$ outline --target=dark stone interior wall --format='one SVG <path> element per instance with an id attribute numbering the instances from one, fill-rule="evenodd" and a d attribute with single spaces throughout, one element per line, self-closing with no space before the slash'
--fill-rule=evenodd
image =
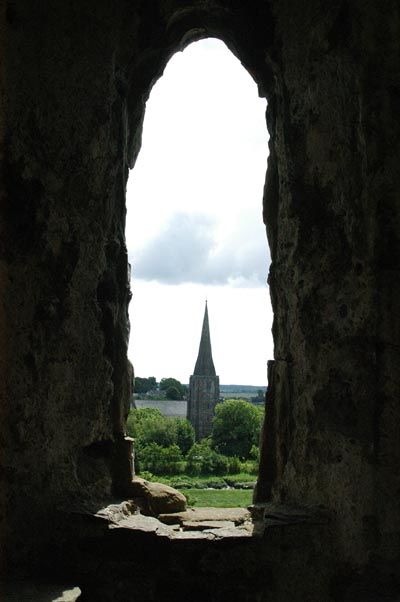
<path id="1" fill-rule="evenodd" d="M 340 518 L 338 531 L 344 557 L 366 560 L 374 555 L 398 554 L 400 528 L 398 498 L 400 457 L 398 440 L 400 419 L 398 369 L 395 358 L 399 337 L 399 318 L 395 308 L 399 293 L 399 144 L 399 124 L 396 116 L 399 106 L 399 8 L 397 3 L 371 4 L 360 2 L 321 3 L 285 3 L 276 8 L 274 59 L 275 88 L 269 100 L 268 119 L 272 137 L 270 165 L 265 194 L 265 216 L 273 260 L 270 281 L 274 312 L 275 361 L 270 364 L 271 386 L 267 403 L 266 452 L 260 493 L 291 502 L 325 505 Z M 268 412 L 275 418 L 268 422 Z"/>
<path id="2" fill-rule="evenodd" d="M 399 284 L 399 9 L 394 0 L 383 3 L 300 1 L 165 1 L 31 2 L 8 2 L 5 18 L 5 147 L 2 188 L 0 265 L 1 307 L 2 456 L 1 489 L 6 492 L 9 552 L 17 558 L 51 537 L 58 508 L 81 506 L 124 491 L 131 475 L 123 422 L 128 409 L 130 370 L 126 360 L 129 288 L 124 231 L 126 178 L 139 149 L 145 99 L 173 51 L 205 35 L 220 36 L 239 57 L 268 99 L 268 126 L 271 137 L 264 210 L 272 256 L 270 283 L 274 312 L 275 359 L 270 365 L 270 384 L 258 496 L 300 504 L 322 505 L 338 517 L 337 539 L 340 552 L 353 563 L 366 564 L 371 558 L 394 559 L 399 536 L 399 406 L 398 402 Z"/>
<path id="3" fill-rule="evenodd" d="M 2 299 L 7 321 L 4 373 L 7 389 L 8 428 L 5 433 L 2 477 L 5 481 L 13 552 L 30 554 L 29 542 L 40 543 L 53 528 L 53 513 L 63 505 L 71 507 L 88 499 L 111 496 L 114 460 L 123 446 L 124 420 L 128 410 L 129 372 L 125 355 L 128 333 L 127 308 L 129 293 L 126 251 L 124 237 L 126 162 L 126 111 L 117 67 L 119 24 L 110 3 L 99 3 L 96 7 L 75 9 L 70 3 L 8 3 L 7 11 L 6 115 L 7 120 L 4 180 L 8 197 L 2 213 L 3 227 L 1 259 L 8 272 L 2 283 Z"/>

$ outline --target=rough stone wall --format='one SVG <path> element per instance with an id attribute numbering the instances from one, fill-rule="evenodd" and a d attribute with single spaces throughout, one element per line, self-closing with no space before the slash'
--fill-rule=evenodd
<path id="1" fill-rule="evenodd" d="M 5 273 L 1 294 L 7 325 L 2 379 L 7 387 L 8 428 L 2 440 L 4 468 L 0 476 L 7 481 L 9 518 L 15 551 L 30 553 L 29 543 L 46 539 L 47 529 L 51 532 L 53 511 L 61 506 L 110 496 L 113 485 L 119 485 L 113 460 L 122 455 L 125 417 L 129 406 L 129 369 L 126 358 L 128 330 L 127 307 L 129 296 L 127 257 L 124 238 L 126 159 L 125 103 L 119 87 L 116 58 L 115 14 L 106 3 L 99 3 L 95 10 L 75 9 L 68 3 L 18 3 L 9 3 L 7 11 L 6 115 L 7 119 L 5 164 L 3 174 L 7 197 L 2 209 L 1 264 Z M 127 461 L 117 472 L 126 472 Z"/>
<path id="2" fill-rule="evenodd" d="M 395 557 L 399 550 L 400 516 L 394 502 L 399 482 L 399 395 L 398 368 L 394 364 L 399 338 L 399 319 L 394 310 L 399 289 L 399 126 L 396 114 L 399 100 L 399 8 L 396 2 L 385 3 L 385 7 L 361 2 L 327 4 L 320 2 L 301 3 L 281 2 L 275 9 L 276 19 L 273 68 L 275 85 L 269 101 L 267 118 L 271 135 L 271 153 L 265 191 L 264 210 L 273 261 L 269 278 L 275 319 L 274 324 L 275 358 L 269 369 L 271 386 L 267 402 L 263 465 L 259 494 L 297 503 L 323 504 L 341 517 L 339 528 L 343 557 L 366 561 L 374 555 Z"/>
<path id="3" fill-rule="evenodd" d="M 128 284 L 128 270 L 124 236 L 124 196 L 128 163 L 133 167 L 139 147 L 145 99 L 173 51 L 204 35 L 221 36 L 242 61 L 268 99 L 267 121 L 271 139 L 264 208 L 272 259 L 270 286 L 274 312 L 275 357 L 271 366 L 258 498 L 326 506 L 338 519 L 334 537 L 340 557 L 353 566 L 396 559 L 398 555 L 400 526 L 398 498 L 400 473 L 398 352 L 399 346 L 399 80 L 399 6 L 394 0 L 382 2 L 263 0 L 246 3 L 229 0 L 110 1 L 84 3 L 9 1 L 0 31 L 6 31 L 4 75 L 6 92 L 2 107 L 6 122 L 2 171 L 0 271 L 1 303 L 1 490 L 7 492 L 9 551 L 17 556 L 51 537 L 54 511 L 61 506 L 80 504 L 123 490 L 130 477 L 129 453 L 124 438 L 124 418 L 128 409 L 130 373 L 126 359 Z"/>

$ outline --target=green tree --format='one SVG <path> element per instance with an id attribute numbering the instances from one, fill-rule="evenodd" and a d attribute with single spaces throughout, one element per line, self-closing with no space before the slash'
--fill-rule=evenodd
<path id="1" fill-rule="evenodd" d="M 210 439 L 204 439 L 199 442 L 195 443 L 189 451 L 186 458 L 188 462 L 188 468 L 189 474 L 199 475 L 200 473 L 209 474 L 213 472 L 213 465 L 212 461 L 213 451 L 211 448 L 211 443 Z"/>
<path id="2" fill-rule="evenodd" d="M 161 423 L 164 419 L 162 414 L 157 408 L 143 408 L 139 409 L 131 409 L 127 421 L 127 431 L 128 435 L 135 438 L 139 438 L 143 432 L 148 430 L 152 424 Z"/>
<path id="3" fill-rule="evenodd" d="M 163 447 L 156 443 L 153 442 L 140 448 L 136 455 L 136 459 L 137 463 L 136 468 L 141 471 L 150 471 L 151 473 L 162 474 L 175 474 L 179 472 L 182 464 L 183 458 L 181 451 L 177 445 L 172 445 L 167 447 Z"/>
<path id="4" fill-rule="evenodd" d="M 179 399 L 181 399 L 185 395 L 187 391 L 187 387 L 183 386 L 181 382 L 176 379 L 172 378 L 162 378 L 160 382 L 160 390 L 166 391 L 168 397 L 168 389 L 173 387 L 176 388 L 179 393 Z M 173 399 L 175 398 L 171 398 L 169 399 Z"/>
<path id="5" fill-rule="evenodd" d="M 170 446 L 163 449 L 162 457 L 163 459 L 163 465 L 162 469 L 164 474 L 174 474 L 179 472 L 178 466 L 182 462 L 183 458 L 182 451 L 176 444 Z"/>
<path id="6" fill-rule="evenodd" d="M 199 475 L 200 474 L 215 474 L 219 475 L 224 474 L 228 471 L 229 459 L 213 450 L 211 446 L 211 440 L 207 438 L 194 444 L 186 456 L 187 462 L 187 467 L 189 474 Z"/>
<path id="7" fill-rule="evenodd" d="M 228 456 L 237 456 L 244 459 L 249 457 L 253 445 L 258 445 L 260 431 L 263 415 L 263 409 L 243 400 L 228 400 L 216 406 L 212 430 L 212 447 L 221 454 Z"/>
<path id="8" fill-rule="evenodd" d="M 175 387 L 173 386 L 171 386 L 166 389 L 166 398 L 169 400 L 180 400 L 182 396 L 181 395 L 180 391 Z"/>
<path id="9" fill-rule="evenodd" d="M 168 447 L 168 446 L 176 444 L 176 431 L 174 421 L 174 419 L 170 418 L 165 418 L 154 426 L 154 428 L 150 429 L 146 435 L 147 440 L 154 441 L 163 447 Z"/>
<path id="10" fill-rule="evenodd" d="M 249 457 L 257 462 L 257 464 L 259 463 L 260 459 L 260 449 L 259 445 L 253 445 L 250 451 L 249 456 Z"/>
<path id="11" fill-rule="evenodd" d="M 134 380 L 134 392 L 139 394 L 143 393 L 144 394 L 151 390 L 157 389 L 157 385 L 156 378 L 154 377 L 143 378 L 139 377 L 135 377 Z"/>
<path id="12" fill-rule="evenodd" d="M 148 445 L 149 443 L 154 442 L 164 447 L 176 444 L 185 455 L 192 446 L 195 438 L 193 426 L 188 420 L 181 418 L 165 418 L 159 410 L 155 408 L 143 408 L 139 409 L 131 409 L 127 422 L 127 433 L 136 439 L 136 447 Z"/>
<path id="13" fill-rule="evenodd" d="M 233 457 L 229 457 L 228 468 L 229 475 L 230 474 L 237 474 L 241 472 L 242 465 L 239 458 L 236 456 L 231 456 Z"/>
<path id="14" fill-rule="evenodd" d="M 153 441 L 163 447 L 167 447 L 176 443 L 176 431 L 173 418 L 164 418 L 162 415 L 161 419 L 157 418 L 144 421 L 141 426 L 141 429 L 139 433 L 139 437 L 140 444 L 147 444 Z"/>
<path id="15" fill-rule="evenodd" d="M 159 410 L 154 408 L 143 408 L 139 409 L 131 409 L 127 423 L 127 430 L 128 434 L 136 439 L 136 451 L 154 442 L 162 447 L 167 447 L 170 445 L 176 444 L 177 440 L 176 428 L 174 419 L 170 418 L 165 418 Z"/>
<path id="16" fill-rule="evenodd" d="M 193 427 L 191 423 L 186 419 L 180 418 L 175 419 L 176 433 L 176 442 L 183 454 L 187 454 L 187 453 L 193 445 L 195 441 L 195 432 Z"/>
<path id="17" fill-rule="evenodd" d="M 135 453 L 136 469 L 140 471 L 141 470 L 146 470 L 155 473 L 159 474 L 162 469 L 163 465 L 163 458 L 162 460 L 163 448 L 155 442 L 153 442 L 146 445 L 138 448 Z"/>

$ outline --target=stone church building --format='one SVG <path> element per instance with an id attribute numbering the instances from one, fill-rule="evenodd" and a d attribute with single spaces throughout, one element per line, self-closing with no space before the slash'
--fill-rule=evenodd
<path id="1" fill-rule="evenodd" d="M 216 374 L 212 356 L 207 301 L 206 302 L 201 337 L 198 355 L 193 375 L 190 376 L 187 415 L 188 420 L 191 422 L 195 430 L 196 440 L 203 439 L 211 434 L 212 424 L 212 420 L 214 415 L 215 407 L 219 400 L 219 378 Z"/>

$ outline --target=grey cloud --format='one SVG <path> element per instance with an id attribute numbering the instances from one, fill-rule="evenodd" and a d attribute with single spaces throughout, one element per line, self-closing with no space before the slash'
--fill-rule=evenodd
<path id="1" fill-rule="evenodd" d="M 198 283 L 212 285 L 229 285 L 245 287 L 257 287 L 265 285 L 270 261 L 267 242 L 247 229 L 238 233 L 218 249 L 216 237 L 216 220 L 209 216 L 200 214 L 176 213 L 161 232 L 136 254 L 131 260 L 133 278 L 159 282 L 165 284 Z"/>

